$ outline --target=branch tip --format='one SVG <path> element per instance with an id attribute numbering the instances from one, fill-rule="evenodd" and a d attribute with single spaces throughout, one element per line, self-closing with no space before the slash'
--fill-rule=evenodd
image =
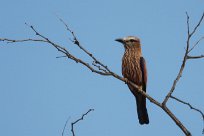
<path id="1" fill-rule="evenodd" d="M 86 115 L 88 115 L 88 113 L 91 113 L 89 112 L 94 111 L 94 109 L 89 109 L 86 113 L 82 114 L 82 116 L 80 118 L 73 122 L 71 122 L 71 131 L 73 136 L 75 136 L 74 125 L 76 125 L 79 121 L 83 120 Z"/>

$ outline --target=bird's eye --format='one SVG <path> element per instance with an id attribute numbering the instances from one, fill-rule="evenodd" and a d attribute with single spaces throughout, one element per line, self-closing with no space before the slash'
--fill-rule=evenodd
<path id="1" fill-rule="evenodd" d="M 134 39 L 130 39 L 130 42 L 135 42 L 135 40 Z"/>

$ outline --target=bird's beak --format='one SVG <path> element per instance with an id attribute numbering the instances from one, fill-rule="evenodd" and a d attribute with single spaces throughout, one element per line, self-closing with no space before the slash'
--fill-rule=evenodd
<path id="1" fill-rule="evenodd" d="M 115 41 L 119 42 L 123 44 L 124 44 L 124 40 L 121 38 L 117 38 L 119 39 L 115 39 Z"/>

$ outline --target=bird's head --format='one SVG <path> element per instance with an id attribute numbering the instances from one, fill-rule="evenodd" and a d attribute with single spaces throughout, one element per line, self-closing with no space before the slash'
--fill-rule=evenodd
<path id="1" fill-rule="evenodd" d="M 115 39 L 115 41 L 119 42 L 123 44 L 125 48 L 132 47 L 140 47 L 141 46 L 140 43 L 140 39 L 134 36 L 127 36 L 127 37 Z"/>

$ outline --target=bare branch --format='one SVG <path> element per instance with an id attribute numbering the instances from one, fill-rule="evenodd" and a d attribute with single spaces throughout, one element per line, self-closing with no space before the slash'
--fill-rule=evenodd
<path id="1" fill-rule="evenodd" d="M 66 30 L 72 33 L 74 32 L 70 30 L 68 26 L 63 19 L 58 16 L 57 17 L 60 21 L 60 22 L 64 23 L 63 24 L 66 28 Z"/>
<path id="2" fill-rule="evenodd" d="M 186 11 L 187 23 L 187 33 L 189 37 L 190 33 L 190 29 L 189 26 L 190 28 L 189 21 L 189 16 L 187 12 Z"/>
<path id="3" fill-rule="evenodd" d="M 191 33 L 190 32 L 189 17 L 187 12 L 186 11 L 187 21 L 187 38 L 185 54 L 184 53 L 183 61 L 178 74 L 175 80 L 174 81 L 172 86 L 169 92 L 166 96 L 162 103 L 163 107 L 164 107 L 163 110 L 169 111 L 165 108 L 166 106 L 166 104 L 169 98 L 171 97 L 172 98 L 176 98 L 171 95 L 173 94 L 171 93 L 173 93 L 175 89 L 177 84 L 181 77 L 184 69 L 185 67 L 186 61 L 189 59 L 195 59 L 202 58 L 204 57 L 203 55 L 199 56 L 190 56 L 188 55 L 190 51 L 192 51 L 199 43 L 203 38 L 203 37 L 197 41 L 191 49 L 189 49 L 190 47 L 190 40 L 193 35 L 196 31 L 197 29 L 200 25 L 203 20 L 204 14 L 204 12 L 200 19 L 198 23 L 195 27 Z M 182 123 L 176 120 L 174 120 L 176 123 L 183 131 L 186 135 L 191 135 L 189 131 L 182 125 Z M 169 114 L 172 115 L 173 115 L 173 113 Z M 174 116 L 169 116 L 172 117 Z M 176 100 L 178 99 L 174 99 Z M 168 112 L 167 113 L 168 115 Z"/>
<path id="4" fill-rule="evenodd" d="M 37 36 L 41 37 L 43 40 L 30 39 L 20 40 L 15 40 L 3 38 L 0 39 L 0 41 L 5 41 L 14 43 L 15 42 L 25 42 L 29 41 L 33 42 L 34 41 L 41 42 L 45 42 L 52 45 L 54 47 L 60 52 L 64 54 L 69 58 L 73 60 L 78 63 L 80 63 L 85 66 L 93 72 L 99 74 L 109 76 L 111 75 L 111 73 L 98 70 L 95 69 L 86 62 L 76 57 L 70 53 L 69 52 L 67 49 L 53 42 L 46 37 L 41 34 L 31 25 L 25 24 L 28 26 L 35 32 Z"/>
<path id="5" fill-rule="evenodd" d="M 191 136 L 191 134 L 186 128 L 179 120 L 165 105 L 163 105 L 162 109 L 173 119 L 171 120 L 175 120 L 174 121 L 179 128 L 183 131 L 186 136 Z"/>
<path id="6" fill-rule="evenodd" d="M 68 56 L 58 56 L 55 58 L 63 58 Z"/>
<path id="7" fill-rule="evenodd" d="M 109 72 L 105 69 L 100 67 L 102 66 L 98 65 L 97 65 L 93 60 L 92 65 L 98 68 L 99 70 L 105 72 L 103 73 L 107 73 Z"/>
<path id="8" fill-rule="evenodd" d="M 194 28 L 192 32 L 191 32 L 189 36 L 191 37 L 196 31 L 200 25 L 203 20 L 204 16 L 204 11 L 198 23 Z"/>
<path id="9" fill-rule="evenodd" d="M 204 113 L 200 110 L 196 108 L 194 108 L 191 104 L 177 98 L 173 96 L 171 96 L 171 98 L 177 101 L 190 107 L 190 109 L 194 110 L 200 113 L 202 117 L 202 118 L 204 122 Z"/>
<path id="10" fill-rule="evenodd" d="M 193 50 L 202 39 L 202 38 L 196 42 L 196 44 L 190 49 L 189 50 L 190 44 L 190 40 L 193 35 L 196 31 L 197 29 L 200 25 L 203 20 L 204 16 L 204 12 L 200 19 L 198 23 L 195 27 L 191 33 L 190 34 L 189 18 L 188 14 L 186 11 L 187 21 L 187 38 L 186 49 L 183 59 L 183 61 L 178 74 L 175 80 L 174 81 L 172 86 L 169 92 L 166 96 L 162 103 L 163 105 L 167 105 L 166 104 L 168 100 L 171 96 L 174 91 L 178 81 L 179 81 L 182 75 L 183 71 L 184 70 L 187 59 L 197 58 L 201 58 L 203 57 L 202 55 L 198 57 L 192 57 L 188 56 L 189 52 Z"/>
<path id="11" fill-rule="evenodd" d="M 106 70 L 111 73 L 111 72 L 107 66 L 106 66 L 93 56 L 92 53 L 91 53 L 82 46 L 81 45 L 78 39 L 75 34 L 68 26 L 63 19 L 62 19 L 58 17 L 59 20 L 65 25 L 66 29 L 70 32 L 73 37 L 73 40 L 71 40 L 74 44 L 78 46 L 84 53 L 85 51 L 85 55 L 86 54 L 93 59 L 93 60 L 95 64 L 98 64 L 102 67 L 106 69 L 104 70 Z"/>
<path id="12" fill-rule="evenodd" d="M 32 39 L 28 38 L 30 39 L 17 40 L 4 38 L 0 38 L 0 41 L 6 41 L 7 43 L 11 43 L 24 42 L 47 42 L 45 40 L 39 39 Z"/>
<path id="13" fill-rule="evenodd" d="M 84 117 L 90 112 L 95 110 L 93 109 L 89 109 L 86 113 L 81 116 L 81 118 L 77 119 L 77 120 L 71 123 L 71 131 L 73 136 L 75 136 L 74 125 L 75 125 L 80 121 L 84 119 Z"/>

